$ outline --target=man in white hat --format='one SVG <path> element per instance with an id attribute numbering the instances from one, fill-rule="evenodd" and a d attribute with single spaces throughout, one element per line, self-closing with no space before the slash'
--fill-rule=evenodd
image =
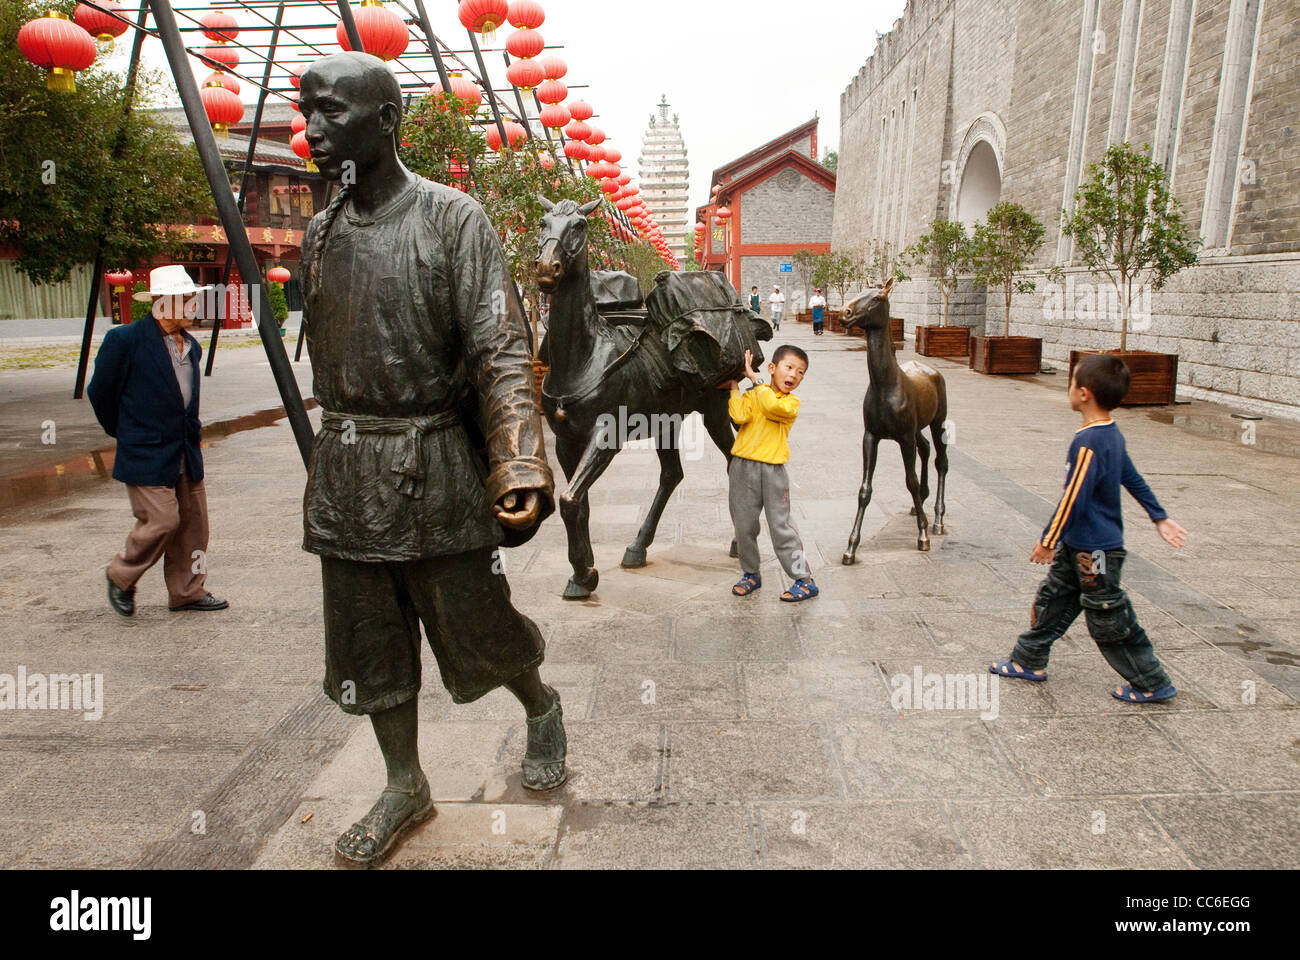
<path id="1" fill-rule="evenodd" d="M 162 557 L 171 611 L 210 611 L 226 609 L 229 604 L 205 591 L 206 555 L 209 537 L 199 415 L 199 369 L 202 347 L 185 329 L 192 323 L 201 292 L 181 265 L 168 265 L 151 270 L 149 292 L 135 297 L 153 302 L 150 317 L 110 330 L 100 347 L 87 394 L 100 424 L 117 441 L 113 477 L 125 484 L 136 522 L 123 550 L 107 566 L 109 605 L 122 616 L 133 616 L 135 587 L 140 577 Z"/>

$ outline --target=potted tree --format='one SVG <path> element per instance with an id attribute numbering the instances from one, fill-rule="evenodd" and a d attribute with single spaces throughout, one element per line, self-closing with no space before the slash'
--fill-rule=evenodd
<path id="1" fill-rule="evenodd" d="M 1200 240 L 1191 237 L 1179 203 L 1169 192 L 1167 174 L 1161 165 L 1124 143 L 1109 146 L 1100 163 L 1089 164 L 1089 180 L 1076 191 L 1074 212 L 1062 211 L 1062 232 L 1074 241 L 1076 257 L 1095 275 L 1102 274 L 1111 282 L 1116 296 L 1120 330 L 1119 350 L 1109 352 L 1121 356 L 1129 368 L 1133 382 L 1123 405 L 1170 404 L 1175 399 L 1178 355 L 1148 351 L 1129 351 L 1127 338 L 1135 287 L 1159 290 L 1178 271 L 1197 262 Z M 1098 351 L 1071 350 L 1070 371 L 1081 356 Z"/>
<path id="2" fill-rule="evenodd" d="M 279 329 L 279 335 L 284 338 L 285 332 L 284 324 L 287 320 L 289 313 L 288 305 L 283 283 L 272 281 L 267 283 L 267 293 L 268 301 L 271 307 L 273 316 Z"/>
<path id="3" fill-rule="evenodd" d="M 931 221 L 930 232 L 920 237 L 908 252 L 913 262 L 927 267 L 938 285 L 944 301 L 942 325 L 917 325 L 916 330 L 916 351 L 924 356 L 955 357 L 966 357 L 969 350 L 969 328 L 949 326 L 950 301 L 960 274 L 969 270 L 972 252 L 970 236 L 962 223 L 939 218 Z"/>
<path id="4" fill-rule="evenodd" d="M 818 255 L 807 249 L 800 249 L 792 255 L 792 268 L 804 292 L 805 302 L 805 308 L 797 311 L 795 315 L 796 322 L 805 323 L 812 323 L 812 310 L 806 307 L 806 302 L 812 288 L 816 282 L 815 277 L 818 264 Z"/>
<path id="5" fill-rule="evenodd" d="M 975 227 L 972 261 L 976 283 L 988 289 L 999 289 L 1003 292 L 1004 310 L 1004 327 L 1002 335 L 971 336 L 970 345 L 970 368 L 985 374 L 1007 374 L 1036 373 L 1042 368 L 1042 338 L 1010 336 L 1010 312 L 1013 292 L 1030 293 L 1037 287 L 1033 280 L 1020 275 L 1030 264 L 1043 244 L 1045 226 L 1021 205 L 1003 200 L 989 210 L 984 221 Z"/>

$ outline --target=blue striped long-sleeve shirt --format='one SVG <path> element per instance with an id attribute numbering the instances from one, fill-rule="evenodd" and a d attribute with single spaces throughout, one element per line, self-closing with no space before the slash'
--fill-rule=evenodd
<path id="1" fill-rule="evenodd" d="M 1168 516 L 1128 456 L 1123 435 L 1113 420 L 1104 420 L 1078 430 L 1069 449 L 1063 494 L 1040 540 L 1043 546 L 1051 548 L 1062 542 L 1072 549 L 1089 551 L 1118 549 L 1123 546 L 1123 526 L 1120 489 L 1125 488 L 1138 501 L 1154 522 Z"/>

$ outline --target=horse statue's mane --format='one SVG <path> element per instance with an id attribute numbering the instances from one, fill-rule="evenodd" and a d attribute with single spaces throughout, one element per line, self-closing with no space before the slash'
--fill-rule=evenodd
<path id="1" fill-rule="evenodd" d="M 564 199 L 554 204 L 552 213 L 562 215 L 571 215 L 578 214 L 580 205 L 576 201 L 569 199 Z"/>

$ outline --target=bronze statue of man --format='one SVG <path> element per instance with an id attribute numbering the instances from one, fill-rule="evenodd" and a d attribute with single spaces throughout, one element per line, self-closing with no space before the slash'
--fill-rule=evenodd
<path id="1" fill-rule="evenodd" d="M 533 387 L 525 321 L 513 296 L 499 237 L 477 201 L 454 189 L 423 179 L 403 167 L 395 149 L 403 99 L 389 67 L 373 56 L 349 51 L 319 59 L 301 77 L 301 106 L 312 156 L 325 177 L 343 184 L 333 202 L 314 218 L 304 238 L 305 328 L 313 367 L 314 392 L 324 411 L 312 456 L 304 503 L 304 549 L 321 556 L 326 653 L 325 692 L 347 713 L 369 715 L 387 767 L 388 785 L 367 815 L 337 839 L 336 853 L 347 862 L 370 865 L 385 857 L 403 832 L 433 814 L 430 786 L 418 763 L 416 701 L 421 679 L 421 622 L 452 700 L 465 704 L 504 684 L 520 699 L 528 718 L 522 785 L 533 790 L 552 790 L 566 781 L 566 742 L 559 696 L 539 678 L 544 642 L 535 624 L 514 609 L 496 550 L 526 541 L 555 504 Z"/>

